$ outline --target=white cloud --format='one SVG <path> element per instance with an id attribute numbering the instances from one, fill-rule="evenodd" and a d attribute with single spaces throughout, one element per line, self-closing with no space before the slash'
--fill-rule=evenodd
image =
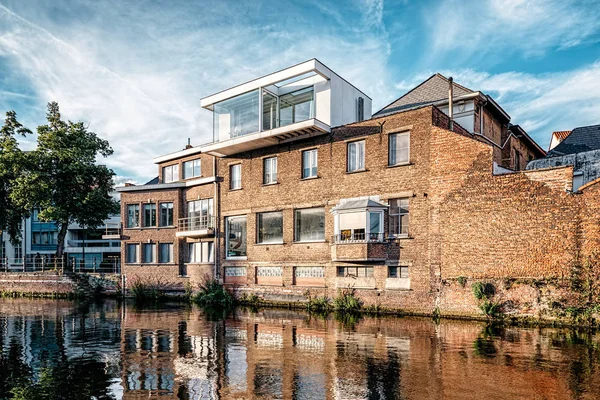
<path id="1" fill-rule="evenodd" d="M 454 51 L 453 56 L 469 57 L 485 59 L 492 54 L 498 58 L 505 58 L 515 54 L 523 55 L 527 57 L 542 55 L 551 49 L 566 49 L 587 41 L 596 42 L 600 41 L 600 4 L 596 1 L 583 2 L 576 0 L 484 0 L 478 1 L 448 0 L 430 10 L 426 17 L 433 47 L 429 58 L 435 58 Z"/>
<path id="2" fill-rule="evenodd" d="M 0 55 L 9 62 L 25 85 L 35 94 L 37 111 L 16 109 L 21 119 L 42 124 L 46 101 L 58 100 L 64 117 L 88 122 L 92 131 L 109 140 L 116 153 L 105 162 L 125 178 L 144 181 L 156 175 L 156 166 L 150 161 L 153 157 L 182 149 L 190 136 L 194 145 L 212 140 L 211 114 L 198 106 L 201 97 L 284 67 L 315 57 L 367 92 L 374 99 L 391 97 L 390 88 L 385 84 L 390 78 L 386 67 L 389 49 L 383 29 L 371 29 L 373 24 L 381 24 L 383 3 L 378 1 L 357 5 L 360 22 L 346 24 L 343 17 L 338 18 L 343 35 L 331 31 L 327 23 L 310 27 L 311 35 L 305 33 L 312 20 L 311 16 L 296 15 L 294 23 L 285 18 L 285 11 L 258 3 L 237 6 L 235 10 L 221 3 L 211 3 L 211 7 L 183 8 L 154 6 L 142 7 L 136 2 L 113 1 L 109 4 L 90 1 L 76 3 L 82 10 L 67 6 L 59 11 L 25 2 L 16 2 L 7 7 L 0 5 Z M 9 93 L 0 93 L 0 104 L 10 104 Z"/>

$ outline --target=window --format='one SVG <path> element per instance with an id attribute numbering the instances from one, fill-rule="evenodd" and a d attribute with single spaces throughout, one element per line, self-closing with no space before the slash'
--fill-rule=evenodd
<path id="1" fill-rule="evenodd" d="M 401 235 L 405 236 L 408 235 L 409 219 L 409 198 L 400 198 L 398 199 L 389 199 L 389 221 L 390 235 Z"/>
<path id="2" fill-rule="evenodd" d="M 397 133 L 389 135 L 389 164 L 390 166 L 402 164 L 405 164 L 409 162 L 410 143 L 410 135 L 408 131 L 403 133 Z"/>
<path id="3" fill-rule="evenodd" d="M 39 221 L 39 210 L 37 209 L 33 209 L 32 214 L 32 221 L 37 221 L 35 222 Z"/>
<path id="4" fill-rule="evenodd" d="M 302 179 L 317 177 L 318 155 L 318 149 L 313 149 L 311 150 L 307 150 L 302 152 Z"/>
<path id="5" fill-rule="evenodd" d="M 143 226 L 146 227 L 155 227 L 156 225 L 156 204 L 152 203 L 154 204 L 143 204 L 142 209 L 143 207 Z"/>
<path id="6" fill-rule="evenodd" d="M 130 204 L 128 205 L 127 206 L 127 227 L 131 228 L 135 227 L 139 227 L 139 204 Z"/>
<path id="7" fill-rule="evenodd" d="M 213 107 L 213 140 L 216 142 L 230 139 L 259 131 L 259 97 L 261 92 L 257 89 L 217 103 Z"/>
<path id="8" fill-rule="evenodd" d="M 143 244 L 143 263 L 154 263 L 155 261 L 155 245 L 146 243 L 147 244 Z"/>
<path id="9" fill-rule="evenodd" d="M 173 204 L 174 203 L 171 202 L 167 203 L 161 203 L 160 206 L 160 226 L 173 226 L 174 224 L 173 218 L 174 218 Z"/>
<path id="10" fill-rule="evenodd" d="M 233 190 L 237 189 L 241 189 L 241 164 L 237 164 L 235 165 L 231 165 L 230 168 L 230 189 Z"/>
<path id="11" fill-rule="evenodd" d="M 347 171 L 349 172 L 360 171 L 365 169 L 365 140 L 361 141 L 351 142 L 347 144 Z"/>
<path id="12" fill-rule="evenodd" d="M 159 263 L 169 263 L 173 261 L 173 244 L 171 243 L 160 243 L 159 246 Z"/>
<path id="13" fill-rule="evenodd" d="M 228 277 L 239 277 L 246 276 L 246 267 L 225 267 L 225 276 Z"/>
<path id="14" fill-rule="evenodd" d="M 126 255 L 127 263 L 131 263 L 130 264 L 139 262 L 138 261 L 138 244 L 127 244 L 126 251 Z"/>
<path id="15" fill-rule="evenodd" d="M 187 179 L 195 177 L 200 177 L 201 175 L 201 162 L 200 158 L 195 160 L 189 161 L 183 163 L 183 179 Z"/>
<path id="16" fill-rule="evenodd" d="M 388 278 L 408 278 L 408 267 L 404 266 L 388 266 Z"/>
<path id="17" fill-rule="evenodd" d="M 314 267 L 295 267 L 294 274 L 296 278 L 325 278 L 325 268 L 320 266 Z"/>
<path id="18" fill-rule="evenodd" d="M 214 246 L 213 242 L 195 242 L 193 243 L 188 243 L 188 263 L 214 263 Z"/>
<path id="19" fill-rule="evenodd" d="M 364 120 L 364 98 L 362 97 L 358 97 L 357 100 L 357 121 L 359 122 Z"/>
<path id="20" fill-rule="evenodd" d="M 257 243 L 283 243 L 283 216 L 282 212 L 270 212 L 268 213 L 261 213 L 257 214 Z"/>
<path id="21" fill-rule="evenodd" d="M 212 198 L 208 199 L 205 199 L 188 202 L 188 214 L 189 222 L 188 222 L 190 230 L 207 229 L 213 227 L 213 199 Z"/>
<path id="22" fill-rule="evenodd" d="M 263 90 L 263 119 L 262 117 L 263 125 L 263 130 L 269 130 L 273 129 L 277 127 L 277 105 L 278 101 L 277 97 L 265 90 Z"/>
<path id="23" fill-rule="evenodd" d="M 343 277 L 364 278 L 368 278 L 373 277 L 373 267 L 337 267 L 337 277 Z"/>
<path id="24" fill-rule="evenodd" d="M 229 258 L 246 257 L 247 255 L 246 251 L 247 235 L 246 224 L 247 220 L 246 216 L 238 216 L 234 217 L 226 217 L 226 257 Z"/>
<path id="25" fill-rule="evenodd" d="M 174 165 L 163 167 L 163 173 L 162 180 L 163 178 L 163 183 L 167 183 L 174 182 L 179 180 L 179 166 L 178 164 L 174 164 Z"/>
<path id="26" fill-rule="evenodd" d="M 325 208 L 314 208 L 310 209 L 295 210 L 295 241 L 320 241 L 325 239 Z"/>
<path id="27" fill-rule="evenodd" d="M 280 96 L 280 126 L 284 126 L 290 124 L 307 120 L 314 117 L 314 91 L 313 86 Z"/>
<path id="28" fill-rule="evenodd" d="M 272 158 L 267 158 L 263 160 L 263 184 L 270 184 L 277 183 L 277 157 L 270 157 Z"/>

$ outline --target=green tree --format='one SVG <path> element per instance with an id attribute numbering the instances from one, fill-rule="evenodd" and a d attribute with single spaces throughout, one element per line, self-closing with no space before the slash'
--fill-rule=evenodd
<path id="1" fill-rule="evenodd" d="M 10 197 L 15 181 L 25 167 L 25 154 L 20 150 L 17 138 L 19 136 L 25 137 L 27 134 L 31 134 L 31 131 L 18 122 L 15 111 L 7 111 L 5 121 L 0 131 L 0 232 L 4 230 L 8 233 L 10 239 L 13 244 L 20 242 L 21 235 L 20 226 L 22 219 L 28 215 L 28 209 L 20 207 Z"/>
<path id="2" fill-rule="evenodd" d="M 98 156 L 107 157 L 114 153 L 108 142 L 87 129 L 82 122 L 62 121 L 57 102 L 50 102 L 48 106 L 47 119 L 48 123 L 38 127 L 37 149 L 26 154 L 28 169 L 18 177 L 11 198 L 18 206 L 30 210 L 36 208 L 40 210 L 39 217 L 41 221 L 56 221 L 58 226 L 57 249 L 57 256 L 62 257 L 64 250 L 64 241 L 69 223 L 76 223 L 82 226 L 93 228 L 100 226 L 109 214 L 118 212 L 118 203 L 109 195 L 113 190 L 113 171 L 105 166 L 96 163 Z"/>

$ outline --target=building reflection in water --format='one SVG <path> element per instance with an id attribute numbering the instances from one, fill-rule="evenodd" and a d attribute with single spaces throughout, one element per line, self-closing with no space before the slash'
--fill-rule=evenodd
<path id="1" fill-rule="evenodd" d="M 271 309 L 254 313 L 240 309 L 221 321 L 210 320 L 199 308 L 178 306 L 161 309 L 137 309 L 108 302 L 101 305 L 75 306 L 70 302 L 10 301 L 0 303 L 0 398 L 11 398 L 17 392 L 27 399 L 47 398 L 204 399 L 282 398 L 289 399 L 393 399 L 484 398 L 492 393 L 494 398 L 570 398 L 593 399 L 600 390 L 600 376 L 597 372 L 600 355 L 600 337 L 595 332 L 553 329 L 492 328 L 480 323 L 449 321 L 436 324 L 429 319 L 369 318 L 356 321 L 317 318 L 306 313 Z"/>

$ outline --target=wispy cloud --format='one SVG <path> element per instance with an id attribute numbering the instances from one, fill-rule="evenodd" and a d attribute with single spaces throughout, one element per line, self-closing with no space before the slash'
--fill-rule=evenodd
<path id="1" fill-rule="evenodd" d="M 447 0 L 432 9 L 426 15 L 432 46 L 431 57 L 439 57 L 452 51 L 454 56 L 485 58 L 492 54 L 496 57 L 508 57 L 516 54 L 528 57 L 540 56 L 551 50 L 569 48 L 587 42 L 600 42 L 600 5 L 598 1 L 564 0 L 478 0 L 474 1 L 456 0 Z"/>
<path id="2" fill-rule="evenodd" d="M 177 7 L 116 1 L 102 3 L 81 1 L 67 4 L 64 11 L 75 15 L 64 16 L 54 7 L 18 2 L 0 6 L 0 68 L 8 68 L 6 61 L 17 76 L 35 94 L 37 118 L 31 109 L 17 111 L 25 120 L 40 123 L 45 113 L 44 104 L 48 101 L 57 100 L 65 117 L 89 122 L 91 130 L 111 141 L 115 154 L 106 162 L 124 177 L 142 181 L 154 176 L 156 169 L 150 160 L 155 156 L 182 149 L 189 136 L 195 146 L 212 138 L 210 113 L 199 108 L 200 97 L 315 56 L 375 98 L 389 97 L 387 62 L 389 49 L 381 27 L 382 2 L 356 3 L 352 22 L 340 17 L 336 33 L 325 23 L 313 26 L 313 16 L 259 3 L 235 3 L 236 7 L 222 3 L 200 4 L 191 3 Z M 0 104 L 10 104 L 9 93 L 0 93 Z M 331 21 L 331 14 L 321 15 L 322 21 Z M 290 23 L 288 15 L 295 15 L 294 23 Z M 311 35 L 305 32 L 310 25 Z"/>

